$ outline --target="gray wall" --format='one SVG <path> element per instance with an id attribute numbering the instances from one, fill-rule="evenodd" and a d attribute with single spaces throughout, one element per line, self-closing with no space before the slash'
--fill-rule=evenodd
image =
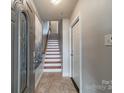
<path id="1" fill-rule="evenodd" d="M 38 62 L 34 64 L 37 65 L 37 69 L 36 66 L 34 67 L 36 68 L 35 71 L 35 88 L 36 88 L 42 75 L 43 71 L 43 64 L 42 59 L 43 61 L 42 48 L 42 38 L 43 28 L 43 24 L 44 23 L 40 22 L 39 18 L 35 15 L 35 62 Z"/>
<path id="2" fill-rule="evenodd" d="M 110 0 L 80 0 L 81 7 L 80 8 L 81 27 L 82 35 L 82 87 L 83 91 L 80 93 L 112 93 L 112 91 L 107 89 L 103 90 L 98 87 L 97 85 L 102 85 L 102 80 L 105 80 L 110 81 L 112 78 L 112 47 L 110 46 L 105 46 L 104 43 L 104 35 L 109 34 L 107 33 L 112 33 L 112 1 Z"/>
<path id="3" fill-rule="evenodd" d="M 52 21 L 50 22 L 51 24 L 51 32 L 53 33 L 57 33 L 58 35 L 58 21 Z"/>
<path id="4" fill-rule="evenodd" d="M 42 40 L 43 26 L 41 21 L 40 23 L 40 21 L 36 15 L 35 16 L 35 50 L 41 52 L 42 50 L 41 51 L 42 47 Z"/>
<path id="5" fill-rule="evenodd" d="M 63 76 L 69 76 L 70 74 L 70 68 L 69 55 L 69 19 L 63 19 L 62 22 L 62 34 L 63 38 L 62 36 L 63 40 L 62 42 L 63 46 Z"/>
<path id="6" fill-rule="evenodd" d="M 61 54 L 62 52 L 62 38 L 63 40 L 62 28 L 63 24 L 62 26 L 62 20 L 59 20 L 58 23 L 58 35 L 60 43 L 60 44 Z"/>

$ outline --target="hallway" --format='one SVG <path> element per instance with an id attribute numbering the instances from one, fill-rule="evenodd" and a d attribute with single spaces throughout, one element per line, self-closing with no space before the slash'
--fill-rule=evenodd
<path id="1" fill-rule="evenodd" d="M 44 64 L 44 68 L 43 72 L 44 72 L 35 90 L 35 93 L 78 93 L 70 77 L 63 77 L 62 74 L 62 54 L 60 50 L 60 42 L 58 36 L 58 34 L 57 33 L 53 33 L 51 32 L 48 37 L 46 50 L 45 55 Z"/>
<path id="2" fill-rule="evenodd" d="M 111 10 L 112 12 L 111 6 L 112 0 L 11 0 L 11 49 L 12 53 L 11 69 L 12 73 L 11 74 L 11 93 L 112 93 L 111 85 L 112 77 L 112 22 L 112 15 Z M 105 86 L 105 89 L 102 88 Z"/>

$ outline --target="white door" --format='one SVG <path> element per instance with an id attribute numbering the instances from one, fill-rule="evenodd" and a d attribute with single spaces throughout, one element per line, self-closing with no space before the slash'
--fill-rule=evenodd
<path id="1" fill-rule="evenodd" d="M 79 89 L 80 87 L 80 35 L 79 24 L 79 20 L 77 21 L 76 22 L 73 26 L 72 29 L 72 45 L 71 43 L 72 49 L 72 77 L 77 85 Z"/>

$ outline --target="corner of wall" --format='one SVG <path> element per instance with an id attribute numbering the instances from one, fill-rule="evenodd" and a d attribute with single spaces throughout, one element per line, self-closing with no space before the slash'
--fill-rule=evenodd
<path id="1" fill-rule="evenodd" d="M 69 78 L 70 74 L 70 68 L 69 55 L 69 19 L 63 19 L 63 32 L 62 30 L 63 34 L 63 76 L 68 76 Z"/>

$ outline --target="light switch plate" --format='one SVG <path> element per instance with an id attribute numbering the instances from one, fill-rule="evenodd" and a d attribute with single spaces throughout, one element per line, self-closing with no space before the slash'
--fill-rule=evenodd
<path id="1" fill-rule="evenodd" d="M 112 34 L 109 34 L 105 35 L 104 39 L 105 37 L 105 40 L 104 45 L 109 46 L 113 45 L 112 44 Z"/>

